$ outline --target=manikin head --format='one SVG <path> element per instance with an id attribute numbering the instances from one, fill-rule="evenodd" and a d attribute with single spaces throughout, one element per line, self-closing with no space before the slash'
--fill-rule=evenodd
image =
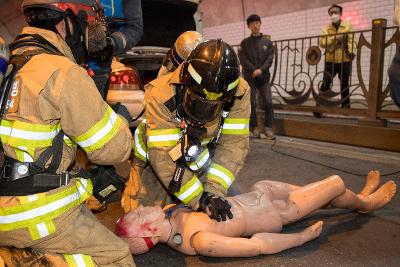
<path id="1" fill-rule="evenodd" d="M 247 25 L 250 30 L 253 36 L 254 35 L 259 35 L 261 26 L 261 18 L 257 15 L 255 14 L 251 14 L 247 19 Z"/>
<path id="2" fill-rule="evenodd" d="M 343 8 L 341 6 L 334 4 L 336 5 L 332 5 L 328 10 L 328 13 L 331 18 L 332 22 L 332 23 L 336 24 L 340 22 L 342 14 Z"/>
<path id="3" fill-rule="evenodd" d="M 135 255 L 147 252 L 153 248 L 158 242 L 161 235 L 163 222 L 165 215 L 160 206 L 151 207 L 153 206 L 146 207 L 140 206 L 137 209 L 126 214 L 117 221 L 116 230 L 117 235 L 128 243 L 131 253 Z"/>

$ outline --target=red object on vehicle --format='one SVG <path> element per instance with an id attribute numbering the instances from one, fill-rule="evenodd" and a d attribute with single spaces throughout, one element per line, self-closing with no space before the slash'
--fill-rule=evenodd
<path id="1" fill-rule="evenodd" d="M 124 70 L 120 71 L 115 71 L 111 72 L 110 79 L 110 84 L 115 85 L 123 85 L 132 84 L 139 85 L 139 78 L 135 71 L 133 70 Z"/>

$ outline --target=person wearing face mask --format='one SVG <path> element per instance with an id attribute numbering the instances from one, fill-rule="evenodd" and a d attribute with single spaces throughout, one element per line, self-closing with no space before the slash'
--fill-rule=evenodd
<path id="1" fill-rule="evenodd" d="M 5 77 L 5 89 L 10 91 L 2 105 L 5 114 L 1 117 L 0 137 L 5 156 L 4 164 L 0 169 L 0 247 L 0 254 L 8 266 L 134 266 L 133 259 L 126 244 L 117 237 L 99 222 L 85 204 L 92 194 L 102 194 L 94 177 L 85 177 L 68 171 L 75 158 L 77 146 L 81 147 L 92 162 L 103 165 L 108 165 L 124 162 L 129 157 L 132 147 L 132 137 L 127 122 L 106 104 L 85 69 L 77 64 L 83 62 L 87 47 L 85 43 L 88 23 L 98 19 L 96 0 L 24 0 L 21 5 L 28 25 L 10 46 L 11 57 L 8 64 L 13 66 L 13 71 Z M 14 254 L 15 248 L 23 249 L 23 253 Z M 9 253 L 4 255 L 5 247 L 9 247 Z"/>
<path id="2" fill-rule="evenodd" d="M 323 81 L 320 90 L 322 96 L 331 90 L 333 78 L 338 74 L 340 80 L 341 98 L 341 106 L 344 108 L 350 108 L 349 81 L 349 77 L 351 73 L 351 63 L 355 56 L 356 52 L 356 45 L 354 41 L 354 37 L 352 24 L 349 22 L 341 19 L 343 8 L 338 5 L 333 5 L 328 9 L 328 13 L 331 18 L 331 23 L 323 28 L 319 42 L 320 47 L 325 48 L 325 63 Z M 319 113 L 315 113 L 315 114 L 318 118 L 322 115 Z"/>

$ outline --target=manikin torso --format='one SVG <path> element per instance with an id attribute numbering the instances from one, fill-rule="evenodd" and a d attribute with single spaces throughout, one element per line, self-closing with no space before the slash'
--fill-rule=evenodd
<path id="1" fill-rule="evenodd" d="M 279 210 L 280 201 L 271 201 L 271 194 L 267 187 L 263 191 L 258 190 L 236 196 L 233 198 L 227 198 L 232 207 L 231 210 L 233 215 L 233 219 L 223 222 L 218 222 L 209 218 L 207 214 L 198 212 L 193 212 L 189 209 L 183 207 L 175 209 L 171 214 L 170 221 L 172 228 L 167 244 L 178 251 L 188 255 L 197 255 L 191 243 L 191 238 L 197 233 L 201 231 L 214 233 L 229 237 L 250 236 L 256 233 L 264 232 L 275 233 L 282 231 L 282 223 Z"/>

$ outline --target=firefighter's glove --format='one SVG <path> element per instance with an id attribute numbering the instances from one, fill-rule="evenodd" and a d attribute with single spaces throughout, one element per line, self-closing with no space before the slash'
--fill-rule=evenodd
<path id="1" fill-rule="evenodd" d="M 88 178 L 92 181 L 93 187 L 93 195 L 100 203 L 104 203 L 106 201 L 109 203 L 113 201 L 111 197 L 114 193 L 122 192 L 125 184 L 125 178 L 118 175 L 114 167 L 112 166 L 104 166 L 92 165 L 91 169 L 87 171 L 84 170 L 80 171 L 79 175 L 84 178 Z"/>
<path id="2" fill-rule="evenodd" d="M 88 24 L 88 37 L 87 42 L 88 42 L 87 46 L 89 54 L 93 53 L 97 53 L 103 50 L 107 45 L 107 35 L 105 26 L 100 22 L 96 21 Z"/>
<path id="3" fill-rule="evenodd" d="M 228 201 L 221 197 L 216 196 L 213 194 L 208 192 L 204 192 L 201 197 L 199 202 L 200 206 L 200 210 L 207 213 L 211 219 L 217 220 L 218 222 L 227 220 L 227 218 L 232 219 L 233 215 L 230 210 L 231 206 Z"/>
<path id="4" fill-rule="evenodd" d="M 132 119 L 132 118 L 126 106 L 120 103 L 120 102 L 116 102 L 118 103 L 111 105 L 111 107 L 116 113 L 120 115 L 127 120 L 128 124 Z"/>

